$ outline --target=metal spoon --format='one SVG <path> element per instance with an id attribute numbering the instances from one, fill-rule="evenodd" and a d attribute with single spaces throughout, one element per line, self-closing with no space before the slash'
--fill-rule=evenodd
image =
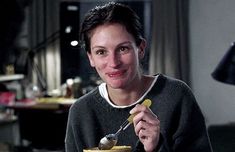
<path id="1" fill-rule="evenodd" d="M 118 135 L 123 131 L 128 128 L 129 125 L 133 123 L 133 119 L 135 115 L 136 114 L 131 114 L 133 115 L 130 115 L 126 121 L 121 125 L 119 130 L 115 133 L 113 134 L 109 134 L 102 138 L 99 143 L 98 148 L 101 150 L 108 150 L 112 148 L 114 146 L 115 146 L 118 140 Z M 145 99 L 142 104 L 143 105 L 148 106 L 146 107 L 150 107 L 151 103 L 152 103 L 150 99 Z"/>

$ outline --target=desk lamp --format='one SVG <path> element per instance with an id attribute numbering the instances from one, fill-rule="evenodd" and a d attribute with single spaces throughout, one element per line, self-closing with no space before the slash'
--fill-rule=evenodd
<path id="1" fill-rule="evenodd" d="M 233 42 L 230 47 L 229 49 L 223 57 L 221 61 L 219 63 L 216 68 L 212 73 L 212 77 L 216 80 L 224 83 L 231 84 L 235 85 L 235 42 Z"/>

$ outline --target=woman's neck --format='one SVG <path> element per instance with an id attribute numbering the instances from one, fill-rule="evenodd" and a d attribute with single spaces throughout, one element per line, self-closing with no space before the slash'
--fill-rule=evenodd
<path id="1" fill-rule="evenodd" d="M 108 92 L 110 100 L 116 105 L 122 106 L 127 105 L 129 105 L 135 102 L 140 98 L 141 98 L 151 85 L 154 79 L 154 77 L 147 76 L 143 75 L 140 79 L 135 81 L 134 85 L 129 85 L 129 87 L 124 89 L 114 89 L 107 87 Z"/>

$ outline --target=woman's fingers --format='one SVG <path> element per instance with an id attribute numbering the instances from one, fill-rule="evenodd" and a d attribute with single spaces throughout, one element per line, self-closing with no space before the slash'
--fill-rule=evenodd
<path id="1" fill-rule="evenodd" d="M 140 140 L 143 144 L 145 148 L 145 150 L 150 151 L 157 147 L 158 142 L 160 137 L 160 121 L 159 121 L 157 116 L 147 107 L 142 105 L 137 105 L 131 110 L 131 114 L 135 113 L 135 115 L 133 119 L 134 129 L 136 134 L 139 138 Z"/>

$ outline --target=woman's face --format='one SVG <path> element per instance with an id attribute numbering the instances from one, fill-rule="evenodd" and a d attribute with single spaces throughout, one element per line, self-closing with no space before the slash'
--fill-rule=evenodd
<path id="1" fill-rule="evenodd" d="M 133 37 L 130 33 L 129 34 L 123 25 L 117 24 L 104 24 L 106 25 L 101 25 L 94 29 L 91 34 L 90 43 L 91 53 L 87 53 L 88 55 L 91 66 L 95 68 L 102 80 L 106 82 L 109 87 L 116 89 L 120 88 L 121 89 L 131 85 L 134 85 L 136 81 L 140 79 L 140 75 L 139 60 L 144 57 L 145 42 L 144 39 L 140 46 L 137 46 Z"/>

